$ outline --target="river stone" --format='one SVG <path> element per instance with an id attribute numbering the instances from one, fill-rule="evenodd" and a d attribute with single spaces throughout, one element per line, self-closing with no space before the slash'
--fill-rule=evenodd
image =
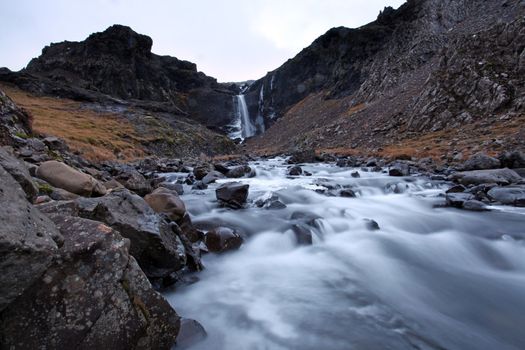
<path id="1" fill-rule="evenodd" d="M 118 232 L 99 222 L 56 214 L 51 217 L 65 238 L 64 244 L 60 249 L 53 262 L 38 280 L 3 311 L 0 317 L 0 328 L 2 335 L 2 347 L 27 349 L 169 349 L 174 345 L 179 329 L 179 317 L 162 296 L 153 290 L 143 273 L 128 252 L 129 241 L 121 237 Z"/>
<path id="2" fill-rule="evenodd" d="M 213 170 L 213 166 L 212 166 L 208 164 L 204 164 L 206 165 L 201 165 L 196 167 L 193 169 L 193 173 L 196 179 L 198 180 L 202 180 L 209 172 Z"/>
<path id="3" fill-rule="evenodd" d="M 452 178 L 453 179 L 464 185 L 476 185 L 494 183 L 502 185 L 507 185 L 513 183 L 519 182 L 522 178 L 514 171 L 507 168 L 499 169 L 479 170 L 460 172 L 453 175 Z"/>
<path id="4" fill-rule="evenodd" d="M 446 197 L 446 202 L 448 206 L 459 208 L 463 208 L 465 202 L 474 199 L 474 195 L 473 195 L 469 193 L 447 193 L 445 199 Z"/>
<path id="5" fill-rule="evenodd" d="M 219 185 L 216 190 L 216 197 L 219 202 L 235 209 L 240 208 L 245 204 L 247 200 L 248 194 L 249 185 L 238 182 L 230 182 Z"/>
<path id="6" fill-rule="evenodd" d="M 507 205 L 513 205 L 523 207 L 525 207 L 525 186 L 510 186 L 508 187 L 495 187 L 489 190 L 487 194 L 493 200 L 501 203 Z"/>
<path id="7" fill-rule="evenodd" d="M 26 198 L 31 201 L 36 197 L 38 193 L 38 189 L 31 176 L 28 170 L 23 161 L 16 158 L 8 149 L 4 147 L 0 147 L 0 165 L 15 179 L 26 193 Z"/>
<path id="8" fill-rule="evenodd" d="M 177 195 L 182 195 L 184 194 L 184 190 L 183 185 L 179 183 L 176 183 L 168 182 L 165 181 L 160 183 L 156 186 L 166 188 L 170 190 L 176 191 L 179 194 Z"/>
<path id="9" fill-rule="evenodd" d="M 515 151 L 511 152 L 506 152 L 499 156 L 499 159 L 502 165 L 502 166 L 507 167 L 512 169 L 521 168 L 525 168 L 525 153 L 520 151 Z"/>
<path id="10" fill-rule="evenodd" d="M 221 179 L 226 177 L 221 173 L 217 171 L 213 170 L 215 171 L 211 171 L 201 180 L 202 182 L 203 183 L 207 185 L 207 184 L 214 183 L 216 180 Z"/>
<path id="11" fill-rule="evenodd" d="M 51 263 L 52 259 L 58 248 L 57 242 L 61 244 L 61 236 L 51 221 L 36 209 L 27 201 L 25 193 L 20 186 L 6 170 L 0 165 L 0 228 L 0 275 L 0 311 L 16 298 L 38 279 Z"/>
<path id="12" fill-rule="evenodd" d="M 296 165 L 292 167 L 291 167 L 288 172 L 288 175 L 293 176 L 298 176 L 302 174 L 302 172 L 303 172 L 301 167 L 297 165 Z"/>
<path id="13" fill-rule="evenodd" d="M 43 163 L 37 168 L 36 176 L 46 181 L 53 186 L 64 189 L 70 192 L 83 196 L 92 196 L 103 195 L 106 193 L 106 189 L 103 185 L 90 175 L 81 172 L 61 162 L 51 160 Z"/>
<path id="14" fill-rule="evenodd" d="M 397 177 L 406 176 L 410 175 L 410 170 L 408 165 L 404 163 L 396 162 L 390 167 L 388 172 L 390 177 L 391 176 L 395 176 Z"/>
<path id="15" fill-rule="evenodd" d="M 206 233 L 205 238 L 205 243 L 210 252 L 220 253 L 231 250 L 236 250 L 242 245 L 243 241 L 242 237 L 233 230 L 229 228 L 225 227 L 220 227 L 212 230 Z"/>
<path id="16" fill-rule="evenodd" d="M 79 207 L 79 215 L 82 217 L 103 222 L 115 229 L 131 241 L 130 251 L 148 277 L 154 279 L 166 278 L 172 273 L 181 269 L 186 263 L 185 251 L 180 239 L 173 231 L 170 225 L 153 210 L 144 199 L 126 189 L 116 189 L 104 197 L 96 198 L 81 198 L 76 201 Z"/>
<path id="17" fill-rule="evenodd" d="M 253 170 L 250 166 L 246 165 L 240 165 L 229 170 L 226 175 L 229 178 L 240 178 L 245 176 L 251 174 Z"/>
<path id="18" fill-rule="evenodd" d="M 498 158 L 491 157 L 483 153 L 479 153 L 472 156 L 463 164 L 462 169 L 467 171 L 470 170 L 477 170 L 496 169 L 501 166 L 500 160 L 496 159 Z"/>
<path id="19" fill-rule="evenodd" d="M 347 188 L 349 189 L 343 189 L 339 191 L 339 196 L 341 197 L 350 198 L 354 198 L 356 197 L 356 193 L 351 189 Z"/>
<path id="20" fill-rule="evenodd" d="M 303 224 L 294 224 L 291 228 L 295 238 L 298 245 L 311 245 L 312 243 L 312 231 L 307 227 Z"/>
<path id="21" fill-rule="evenodd" d="M 200 323 L 195 320 L 191 319 L 181 318 L 180 325 L 180 330 L 176 340 L 176 349 L 186 349 L 205 339 L 208 336 L 204 328 Z"/>
<path id="22" fill-rule="evenodd" d="M 463 209 L 473 211 L 488 211 L 491 209 L 488 209 L 486 205 L 482 202 L 477 200 L 468 200 L 463 203 Z"/>
<path id="23" fill-rule="evenodd" d="M 146 195 L 144 199 L 156 213 L 163 213 L 167 215 L 171 220 L 176 221 L 180 220 L 184 216 L 186 212 L 186 208 L 184 202 L 180 198 L 177 192 L 163 187 L 159 187 L 150 194 Z"/>

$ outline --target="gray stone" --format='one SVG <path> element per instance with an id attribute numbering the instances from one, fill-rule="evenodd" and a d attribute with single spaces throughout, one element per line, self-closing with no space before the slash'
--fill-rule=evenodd
<path id="1" fill-rule="evenodd" d="M 521 206 L 521 207 L 525 206 L 525 186 L 511 186 L 507 187 L 495 187 L 489 190 L 487 194 L 493 200 L 499 202 L 503 204 L 510 205 Z"/>
<path id="2" fill-rule="evenodd" d="M 459 172 L 453 175 L 452 178 L 460 183 L 464 185 L 476 185 L 494 183 L 506 185 L 518 182 L 522 179 L 516 172 L 507 168 L 502 169 L 478 170 L 471 171 Z"/>
<path id="3" fill-rule="evenodd" d="M 28 170 L 23 161 L 16 158 L 8 149 L 4 147 L 0 147 L 0 165 L 15 179 L 26 193 L 26 198 L 31 201 L 36 197 L 38 193 L 38 189 L 31 176 Z"/>

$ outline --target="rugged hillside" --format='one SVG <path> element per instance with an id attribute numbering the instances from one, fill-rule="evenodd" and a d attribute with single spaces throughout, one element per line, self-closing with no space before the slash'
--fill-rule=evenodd
<path id="1" fill-rule="evenodd" d="M 102 32 L 90 35 L 85 41 L 56 43 L 44 48 L 40 57 L 33 59 L 21 72 L 12 72 L 4 68 L 0 70 L 0 85 L 15 101 L 34 115 L 37 131 L 63 138 L 76 150 L 95 160 L 117 158 L 127 159 L 147 154 L 158 154 L 168 156 L 195 156 L 201 154 L 228 154 L 236 148 L 224 135 L 234 116 L 233 96 L 235 91 L 198 71 L 195 64 L 172 57 L 155 55 L 151 51 L 152 41 L 149 37 L 136 33 L 128 27 L 115 25 Z"/>
<path id="2" fill-rule="evenodd" d="M 378 17 L 376 21 L 357 29 L 337 28 L 332 29 L 279 68 L 253 84 L 246 96 L 251 115 L 263 115 L 269 129 L 263 136 L 251 141 L 252 147 L 259 149 L 281 150 L 295 148 L 319 148 L 360 149 L 398 152 L 427 150 L 442 155 L 460 148 L 475 151 L 476 147 L 494 148 L 523 146 L 524 90 L 523 60 L 524 54 L 524 2 L 517 0 L 489 0 L 481 2 L 472 0 L 449 1 L 411 0 L 396 10 L 387 7 Z"/>

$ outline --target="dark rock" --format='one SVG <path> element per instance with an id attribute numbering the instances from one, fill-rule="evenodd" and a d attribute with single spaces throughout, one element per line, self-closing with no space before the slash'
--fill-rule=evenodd
<path id="1" fill-rule="evenodd" d="M 449 193 L 447 194 L 446 195 L 446 201 L 447 205 L 452 207 L 459 208 L 463 208 L 465 202 L 472 200 L 474 200 L 474 196 L 472 194 L 466 193 Z"/>
<path id="2" fill-rule="evenodd" d="M 119 349 L 169 349 L 174 345 L 179 329 L 179 317 L 162 296 L 154 291 L 135 261 L 128 253 L 129 242 L 109 227 L 99 222 L 78 218 L 54 215 L 53 220 L 65 238 L 64 244 L 56 257 L 43 275 L 28 288 L 1 313 L 0 320 L 0 328 L 2 335 L 2 345 L 11 348 L 35 349 L 39 348 L 68 349 L 100 349 L 104 348 Z"/>
<path id="3" fill-rule="evenodd" d="M 43 139 L 43 142 L 50 150 L 55 151 L 66 151 L 69 149 L 67 145 L 63 140 L 56 137 L 50 136 Z"/>
<path id="4" fill-rule="evenodd" d="M 525 186 L 511 186 L 507 187 L 495 187 L 491 189 L 487 192 L 488 196 L 493 200 L 501 203 L 507 205 L 512 205 L 521 207 L 525 207 Z"/>
<path id="5" fill-rule="evenodd" d="M 230 182 L 219 185 L 216 190 L 216 197 L 222 204 L 226 205 L 235 209 L 241 208 L 247 201 L 249 185 L 238 182 Z"/>
<path id="6" fill-rule="evenodd" d="M 31 115 L 26 111 L 20 108 L 0 89 L 0 145 L 10 145 L 12 146 L 26 143 L 23 137 L 26 137 L 32 133 L 31 127 L 32 121 Z"/>
<path id="7" fill-rule="evenodd" d="M 0 312 L 39 278 L 51 264 L 58 247 L 57 242 L 61 245 L 61 236 L 53 224 L 27 201 L 25 192 L 8 172 L 0 164 L 0 224 L 0 271 Z M 5 330 L 1 328 L 0 334 L 5 334 Z M 1 345 L 6 345 L 4 340 Z"/>
<path id="8" fill-rule="evenodd" d="M 226 175 L 229 178 L 240 178 L 251 174 L 253 171 L 251 167 L 247 165 L 242 165 L 234 168 L 228 171 Z"/>
<path id="9" fill-rule="evenodd" d="M 82 198 L 77 201 L 79 208 L 79 215 L 82 217 L 103 222 L 119 232 L 131 241 L 130 253 L 136 258 L 139 264 L 148 277 L 152 279 L 160 279 L 165 278 L 184 267 L 186 260 L 184 248 L 178 236 L 174 233 L 169 224 L 153 211 L 143 198 L 124 189 L 117 189 L 103 197 L 90 199 Z"/>
<path id="10" fill-rule="evenodd" d="M 370 219 L 365 219 L 365 224 L 367 229 L 371 231 L 380 230 L 379 224 L 374 220 Z"/>
<path id="11" fill-rule="evenodd" d="M 298 176 L 302 174 L 302 168 L 300 166 L 296 165 L 296 166 L 291 167 L 288 172 L 288 175 L 293 176 Z"/>
<path id="12" fill-rule="evenodd" d="M 464 186 L 460 185 L 455 185 L 447 190 L 446 193 L 458 193 L 465 192 L 466 188 Z"/>
<path id="13" fill-rule="evenodd" d="M 0 147 L 0 166 L 4 168 L 19 184 L 26 193 L 26 198 L 31 202 L 36 197 L 38 193 L 38 189 L 31 177 L 24 163 L 16 158 L 15 156 L 4 147 Z"/>
<path id="14" fill-rule="evenodd" d="M 202 180 L 209 172 L 213 170 L 211 165 L 207 164 L 205 165 L 198 166 L 193 169 L 193 173 L 195 177 L 195 179 L 200 180 Z"/>
<path id="15" fill-rule="evenodd" d="M 311 245 L 312 243 L 312 232 L 309 228 L 304 225 L 300 224 L 294 224 L 292 227 L 292 231 L 295 237 L 296 241 L 298 245 Z"/>
<path id="16" fill-rule="evenodd" d="M 180 323 L 180 330 L 176 340 L 176 349 L 186 349 L 205 339 L 208 336 L 203 326 L 198 322 L 192 319 L 181 318 Z"/>
<path id="17" fill-rule="evenodd" d="M 140 195 L 140 196 L 144 196 L 152 191 L 151 185 L 141 173 L 131 167 L 123 167 L 119 172 L 114 178 L 119 182 L 126 188 Z"/>
<path id="18" fill-rule="evenodd" d="M 408 165 L 404 163 L 401 163 L 397 162 L 392 165 L 389 169 L 389 176 L 394 176 L 398 177 L 411 175 L 410 174 L 410 170 Z"/>
<path id="19" fill-rule="evenodd" d="M 305 150 L 297 151 L 293 153 L 288 161 L 289 164 L 308 163 L 313 163 L 317 161 L 316 155 L 314 150 L 312 149 L 307 149 L 309 150 Z"/>
<path id="20" fill-rule="evenodd" d="M 201 180 L 202 182 L 203 183 L 207 185 L 214 182 L 219 179 L 225 178 L 225 176 L 221 173 L 217 171 L 211 171 Z"/>
<path id="21" fill-rule="evenodd" d="M 522 152 L 518 151 L 515 151 L 511 152 L 507 152 L 500 155 L 499 157 L 502 167 L 506 167 L 512 169 L 521 168 L 525 168 L 525 154 Z"/>
<path id="22" fill-rule="evenodd" d="M 225 175 L 231 170 L 228 167 L 223 164 L 219 163 L 217 163 L 213 165 L 213 166 L 216 171 L 218 171 L 224 175 Z"/>
<path id="23" fill-rule="evenodd" d="M 204 190 L 208 188 L 208 185 L 204 183 L 201 181 L 197 181 L 193 184 L 192 189 L 200 190 Z"/>
<path id="24" fill-rule="evenodd" d="M 190 242 L 194 243 L 199 241 L 203 239 L 204 237 L 203 233 L 195 228 L 191 220 L 190 215 L 186 213 L 181 219 L 177 222 L 184 236 L 187 237 Z"/>
<path id="25" fill-rule="evenodd" d="M 351 177 L 356 178 L 360 178 L 360 175 L 358 171 L 353 172 L 351 173 Z"/>
<path id="26" fill-rule="evenodd" d="M 500 161 L 497 159 L 489 156 L 483 153 L 479 153 L 469 158 L 463 165 L 461 169 L 466 171 L 471 170 L 477 170 L 496 169 L 500 167 L 501 165 Z"/>
<path id="27" fill-rule="evenodd" d="M 66 200 L 73 200 L 79 198 L 79 195 L 70 192 L 63 189 L 58 188 L 54 188 L 50 195 L 49 195 L 51 199 L 59 201 Z"/>
<path id="28" fill-rule="evenodd" d="M 463 203 L 463 209 L 471 211 L 488 211 L 491 209 L 488 209 L 486 205 L 482 202 L 477 200 L 468 200 Z"/>
<path id="29" fill-rule="evenodd" d="M 460 172 L 453 175 L 452 178 L 456 181 L 464 185 L 474 185 L 494 183 L 502 185 L 506 185 L 519 182 L 521 178 L 515 171 L 505 168 L 506 169 L 501 169 L 479 170 Z"/>
<path id="30" fill-rule="evenodd" d="M 243 241 L 242 237 L 233 230 L 229 228 L 225 227 L 220 227 L 206 233 L 205 238 L 205 243 L 210 252 L 220 253 L 231 250 L 236 250 L 242 245 Z"/>
<path id="31" fill-rule="evenodd" d="M 339 191 L 339 196 L 342 197 L 350 198 L 354 198 L 356 197 L 356 193 L 351 189 L 343 189 Z"/>

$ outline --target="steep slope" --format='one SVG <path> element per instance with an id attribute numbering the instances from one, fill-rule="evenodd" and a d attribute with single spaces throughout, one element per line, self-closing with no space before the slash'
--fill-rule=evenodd
<path id="1" fill-rule="evenodd" d="M 385 8 L 376 21 L 357 29 L 339 28 L 332 29 L 279 68 L 254 83 L 247 95 L 251 115 L 262 115 L 269 130 L 262 136 L 250 142 L 253 148 L 276 150 L 296 148 L 355 148 L 375 151 L 392 150 L 407 151 L 405 144 L 410 143 L 418 151 L 439 149 L 436 153 L 442 155 L 459 147 L 463 137 L 471 142 L 462 145 L 474 151 L 479 140 L 498 141 L 493 147 L 513 147 L 518 144 L 523 145 L 523 95 L 523 73 L 520 63 L 523 59 L 524 2 L 516 0 L 489 0 L 481 2 L 472 0 L 449 1 L 411 0 L 396 10 Z M 479 132 L 478 140 L 470 133 Z"/>

